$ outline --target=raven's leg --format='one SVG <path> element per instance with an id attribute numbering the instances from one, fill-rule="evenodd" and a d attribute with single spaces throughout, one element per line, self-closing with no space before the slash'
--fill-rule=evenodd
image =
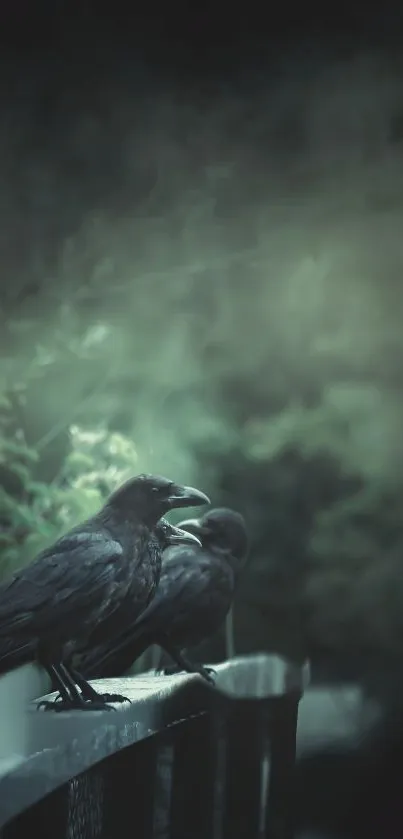
<path id="1" fill-rule="evenodd" d="M 214 671 L 211 671 L 211 668 L 207 668 L 202 665 L 190 661 L 185 654 L 167 639 L 161 640 L 160 645 L 164 651 L 166 651 L 178 666 L 182 670 L 189 673 L 196 673 L 200 675 L 209 683 L 214 685 L 215 681 L 213 675 Z"/>
<path id="2" fill-rule="evenodd" d="M 56 665 L 47 665 L 46 669 L 52 679 L 53 684 L 59 692 L 59 696 L 52 700 L 44 700 L 38 703 L 37 708 L 48 711 L 52 710 L 58 712 L 80 708 L 86 704 L 75 684 L 70 681 L 63 672 L 63 668 L 61 664 Z"/>
<path id="3" fill-rule="evenodd" d="M 53 700 L 44 700 L 38 703 L 37 708 L 52 711 L 59 712 L 73 710 L 115 710 L 99 697 L 97 702 L 91 702 L 86 701 L 79 691 L 75 682 L 61 662 L 54 664 L 48 651 L 42 645 L 38 645 L 37 658 L 38 662 L 44 667 L 53 683 L 59 691 L 60 697 Z"/>
<path id="4" fill-rule="evenodd" d="M 69 693 L 69 688 L 63 680 L 62 676 L 57 665 L 51 664 L 41 664 L 47 672 L 52 682 L 52 683 L 59 692 L 62 701 L 67 702 L 72 700 L 72 696 L 70 692 Z"/>
<path id="5" fill-rule="evenodd" d="M 51 710 L 57 712 L 77 710 L 94 711 L 116 710 L 99 697 L 97 697 L 97 701 L 87 701 L 79 691 L 75 682 L 71 677 L 64 665 L 61 662 L 54 670 L 55 680 L 59 675 L 62 679 L 61 684 L 68 685 L 69 692 L 66 697 L 60 689 L 60 698 L 52 701 L 43 701 L 38 704 L 38 708 L 43 708 L 47 711 Z"/>
<path id="6" fill-rule="evenodd" d="M 60 696 L 63 703 L 67 703 L 74 700 L 76 691 L 70 691 L 70 685 L 65 680 L 59 666 L 53 662 L 56 657 L 53 657 L 44 644 L 39 642 L 37 647 L 36 656 L 38 662 L 48 674 L 54 688 L 59 691 Z M 53 706 L 57 700 L 47 701 L 39 703 L 38 707 Z"/>
<path id="7" fill-rule="evenodd" d="M 81 675 L 72 665 L 63 665 L 63 669 L 68 675 L 78 686 L 80 688 L 82 697 L 88 702 L 92 702 L 119 703 L 127 701 L 130 702 L 129 698 L 119 694 L 111 694 L 107 693 L 103 694 L 98 693 Z"/>

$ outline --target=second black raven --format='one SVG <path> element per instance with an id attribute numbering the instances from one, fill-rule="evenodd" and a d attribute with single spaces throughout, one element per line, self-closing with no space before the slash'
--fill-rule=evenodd
<path id="1" fill-rule="evenodd" d="M 108 639 L 112 628 L 120 627 L 127 605 L 139 615 L 153 596 L 160 577 L 161 563 L 161 547 L 159 541 L 164 530 L 155 532 L 159 519 L 170 509 L 208 504 L 208 496 L 193 488 L 179 485 L 165 478 L 151 475 L 141 475 L 128 481 L 111 495 L 99 513 L 71 530 L 43 552 L 31 563 L 0 586 L 0 644 L 14 645 L 14 649 L 35 648 L 36 659 L 47 671 L 60 692 L 61 702 L 44 703 L 47 709 L 61 710 L 74 708 L 91 709 L 105 708 L 108 697 L 98 695 L 82 678 L 67 665 L 73 654 L 84 646 L 92 635 L 101 641 Z"/>
<path id="2" fill-rule="evenodd" d="M 245 565 L 248 554 L 248 539 L 244 519 L 238 512 L 225 508 L 218 508 L 210 511 L 200 518 L 180 522 L 179 527 L 196 535 L 202 542 L 202 548 L 186 545 L 169 548 L 164 552 L 161 576 L 155 596 L 147 608 L 118 639 L 114 639 L 84 655 L 80 663 L 80 668 L 86 678 L 99 678 L 123 675 L 135 660 L 152 644 L 157 644 L 168 653 L 179 666 L 189 672 L 197 672 L 211 680 L 207 669 L 188 660 L 183 651 L 188 647 L 198 644 L 214 633 L 224 621 L 232 603 L 239 575 Z"/>

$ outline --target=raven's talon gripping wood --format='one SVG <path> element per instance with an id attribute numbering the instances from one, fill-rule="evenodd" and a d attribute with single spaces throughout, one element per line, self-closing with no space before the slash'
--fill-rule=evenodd
<path id="1" fill-rule="evenodd" d="M 117 711 L 113 706 L 109 705 L 100 698 L 99 702 L 92 701 L 62 700 L 53 701 L 47 700 L 41 701 L 37 706 L 37 710 L 51 711 L 59 713 L 78 710 L 83 711 Z"/>
<path id="2" fill-rule="evenodd" d="M 129 702 L 131 705 L 131 700 L 127 697 L 119 694 L 107 693 L 103 694 L 99 694 L 100 699 L 106 703 L 118 703 Z"/>
<path id="3" fill-rule="evenodd" d="M 214 686 L 215 686 L 216 671 L 212 668 L 206 667 L 201 667 L 199 673 L 208 683 Z"/>
<path id="4" fill-rule="evenodd" d="M 194 673 L 199 675 L 209 683 L 215 685 L 216 672 L 213 668 L 200 665 L 200 666 L 189 664 L 188 669 L 181 669 L 175 664 L 173 665 L 169 665 L 161 670 L 157 671 L 157 676 L 158 674 L 170 676 L 180 673 Z"/>
<path id="5" fill-rule="evenodd" d="M 183 671 L 175 664 L 171 664 L 166 666 L 161 669 L 157 669 L 156 672 L 157 675 L 161 675 L 168 676 L 175 675 Z"/>

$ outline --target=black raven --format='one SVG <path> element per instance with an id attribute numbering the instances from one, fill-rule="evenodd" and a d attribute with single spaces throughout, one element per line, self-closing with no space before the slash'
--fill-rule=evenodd
<path id="1" fill-rule="evenodd" d="M 18 634 L 17 636 L 8 637 L 0 640 L 0 676 L 16 668 L 35 661 L 37 657 L 37 649 L 38 643 L 36 638 L 32 637 L 28 640 L 22 640 Z M 154 529 L 153 535 L 157 538 L 161 553 L 171 545 L 192 544 L 201 547 L 201 542 L 195 535 L 174 526 L 165 519 L 161 518 Z M 95 697 L 93 690 L 76 670 L 76 678 L 77 684 L 82 686 L 85 694 Z M 55 691 L 60 682 L 57 678 L 52 679 Z M 72 668 L 69 664 L 68 668 L 71 672 Z"/>
<path id="2" fill-rule="evenodd" d="M 113 632 L 126 625 L 125 615 L 130 602 L 130 613 L 139 615 L 149 602 L 157 587 L 161 569 L 161 546 L 159 540 L 169 537 L 169 525 L 164 522 L 157 527 L 160 518 L 170 509 L 208 504 L 208 496 L 193 488 L 179 485 L 161 476 L 141 475 L 128 481 L 111 495 L 99 513 L 71 530 L 43 552 L 31 563 L 0 586 L 0 645 L 4 641 L 6 653 L 12 643 L 15 650 L 35 647 L 35 657 L 47 671 L 60 693 L 61 701 L 43 703 L 46 709 L 62 710 L 71 708 L 98 709 L 107 707 L 106 701 L 118 701 L 120 697 L 100 696 L 67 664 L 75 652 L 86 645 L 91 636 L 104 643 Z"/>
<path id="3" fill-rule="evenodd" d="M 197 644 L 214 633 L 224 621 L 232 603 L 239 574 L 245 565 L 248 554 L 248 539 L 244 519 L 240 514 L 225 508 L 218 508 L 210 511 L 200 518 L 180 522 L 179 527 L 198 536 L 202 543 L 202 548 L 184 545 L 166 549 L 163 555 L 161 578 L 155 595 L 147 608 L 120 637 L 94 648 L 80 660 L 80 669 L 87 679 L 122 675 L 150 644 L 157 644 L 168 653 L 181 668 L 191 672 L 197 672 L 212 681 L 207 668 L 190 662 L 183 652 L 186 648 Z"/>

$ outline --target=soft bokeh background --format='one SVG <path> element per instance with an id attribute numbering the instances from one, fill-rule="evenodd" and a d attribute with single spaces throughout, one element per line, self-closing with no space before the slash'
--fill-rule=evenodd
<path id="1" fill-rule="evenodd" d="M 402 268 L 403 264 L 403 65 L 398 55 L 355 51 L 326 57 L 314 50 L 300 55 L 298 75 L 285 57 L 274 56 L 270 74 L 255 73 L 193 91 L 162 77 L 139 58 L 128 64 L 124 53 L 111 71 L 106 55 L 82 75 L 83 55 L 69 65 L 62 53 L 53 59 L 52 71 L 26 75 L 10 61 L 0 129 L 1 408 L 0 468 L 1 574 L 5 576 L 76 521 L 97 509 L 111 487 L 131 473 L 150 471 L 195 484 L 211 494 L 214 504 L 229 504 L 244 513 L 251 531 L 252 554 L 234 612 L 234 650 L 268 649 L 301 659 L 307 655 L 336 659 L 399 656 L 403 650 L 403 476 Z M 220 658 L 226 652 L 220 638 L 204 654 Z"/>

